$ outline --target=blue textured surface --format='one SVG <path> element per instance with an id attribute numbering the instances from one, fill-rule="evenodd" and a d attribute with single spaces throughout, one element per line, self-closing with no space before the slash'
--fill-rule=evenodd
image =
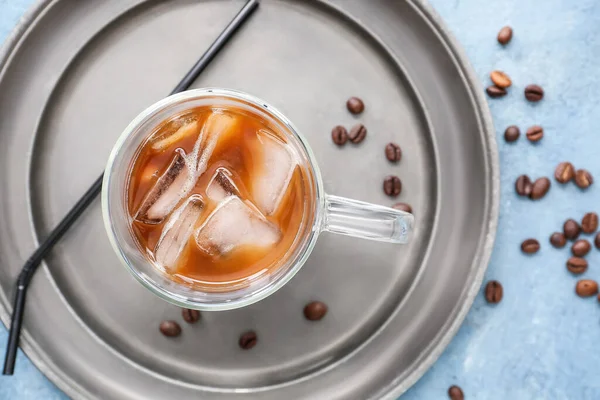
<path id="1" fill-rule="evenodd" d="M 504 400 L 509 399 L 600 399 L 600 306 L 595 299 L 580 299 L 574 293 L 575 278 L 566 271 L 564 264 L 569 249 L 555 250 L 548 245 L 549 233 L 560 229 L 566 217 L 580 218 L 586 211 L 599 211 L 600 181 L 583 193 L 573 185 L 559 186 L 555 181 L 548 195 L 537 203 L 515 197 L 513 185 L 517 176 L 526 172 L 532 177 L 551 176 L 558 161 L 571 160 L 576 166 L 588 169 L 600 180 L 599 136 L 600 97 L 598 68 L 600 64 L 600 3 L 596 0 L 430 0 L 463 46 L 482 82 L 487 85 L 489 70 L 498 69 L 506 71 L 515 83 L 507 97 L 490 102 L 499 144 L 501 165 L 501 214 L 496 245 L 486 279 L 498 279 L 504 284 L 505 298 L 498 306 L 490 306 L 479 296 L 458 334 L 431 370 L 405 395 L 403 399 L 444 399 L 449 386 L 454 383 L 462 387 L 468 399 Z M 0 377 L 0 399 L 62 399 L 67 397 L 57 389 L 20 352 L 15 377 Z M 531 145 L 522 136 L 518 142 L 509 145 L 502 140 L 502 131 L 509 124 L 518 124 L 522 129 L 533 124 L 542 124 L 547 134 L 539 144 Z M 0 0 L 0 41 L 4 39 L 32 0 Z M 535 105 L 527 104 L 522 95 L 523 86 L 534 81 L 546 89 L 546 99 Z M 527 237 L 539 238 L 543 250 L 534 256 L 523 256 L 519 249 L 520 242 Z M 506 23 L 514 27 L 515 37 L 505 49 L 495 42 L 496 32 Z M 585 278 L 600 279 L 600 252 L 594 250 L 588 257 L 590 267 Z M 0 324 L 0 353 L 2 357 L 7 338 L 5 329 Z"/>

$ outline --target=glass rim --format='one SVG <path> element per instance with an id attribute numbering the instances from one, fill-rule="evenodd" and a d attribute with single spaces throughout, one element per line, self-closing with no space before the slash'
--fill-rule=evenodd
<path id="1" fill-rule="evenodd" d="M 101 204 L 104 226 L 108 236 L 110 244 L 121 262 L 133 277 L 147 289 L 164 300 L 181 307 L 190 308 L 206 311 L 217 311 L 234 309 L 244 307 L 264 299 L 278 290 L 291 280 L 304 264 L 313 250 L 321 230 L 324 210 L 325 195 L 321 173 L 314 154 L 307 140 L 287 117 L 273 106 L 261 99 L 247 93 L 233 89 L 217 88 L 210 87 L 189 90 L 169 96 L 149 106 L 136 116 L 127 126 L 120 135 L 112 149 L 107 162 L 103 178 L 101 198 Z M 166 289 L 150 279 L 133 266 L 119 244 L 111 216 L 110 207 L 111 173 L 116 160 L 123 146 L 129 137 L 136 129 L 155 115 L 171 105 L 205 97 L 215 96 L 247 102 L 263 110 L 284 126 L 297 140 L 308 159 L 315 184 L 315 214 L 312 222 L 307 231 L 308 236 L 305 240 L 304 248 L 291 266 L 287 265 L 288 270 L 275 280 L 267 283 L 255 291 L 240 297 L 229 300 L 214 303 L 193 301 L 186 297 Z M 278 268 L 286 268 L 285 264 Z"/>

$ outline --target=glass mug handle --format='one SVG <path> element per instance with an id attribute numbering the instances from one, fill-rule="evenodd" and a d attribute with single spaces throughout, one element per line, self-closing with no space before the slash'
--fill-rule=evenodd
<path id="1" fill-rule="evenodd" d="M 408 243 L 413 228 L 414 218 L 412 214 L 391 208 L 351 199 L 330 195 L 325 195 L 325 213 L 323 221 L 322 230 L 334 233 L 390 243 Z"/>

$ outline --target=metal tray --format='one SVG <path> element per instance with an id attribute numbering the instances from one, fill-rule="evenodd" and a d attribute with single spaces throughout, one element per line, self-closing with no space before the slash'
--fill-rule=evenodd
<path id="1" fill-rule="evenodd" d="M 413 204 L 417 229 L 411 245 L 395 246 L 324 234 L 307 264 L 288 285 L 271 297 L 243 310 L 203 314 L 200 324 L 183 326 L 183 335 L 175 340 L 162 337 L 157 328 L 161 319 L 181 319 L 179 310 L 148 293 L 118 264 L 102 228 L 99 203 L 94 204 L 59 245 L 36 276 L 29 293 L 22 347 L 35 364 L 70 397 L 108 399 L 193 398 L 320 399 L 395 398 L 415 382 L 440 354 L 456 332 L 480 286 L 494 241 L 499 199 L 498 159 L 490 116 L 480 88 L 462 53 L 429 7 L 413 0 L 370 0 L 303 1 L 263 0 L 261 8 L 198 80 L 195 87 L 216 86 L 240 89 L 264 98 L 287 114 L 309 139 L 321 164 L 327 192 L 383 204 L 394 203 L 382 193 L 382 177 L 394 172 L 404 180 L 400 200 Z M 242 0 L 106 1 L 53 0 L 39 2 L 23 20 L 0 55 L 0 317 L 8 324 L 13 285 L 24 260 L 100 173 L 116 137 L 137 113 L 166 94 L 242 5 Z M 330 129 L 337 124 L 349 125 L 361 120 L 370 132 L 363 144 L 339 149 L 331 142 Z M 324 300 L 331 310 L 325 319 L 317 323 L 306 321 L 301 313 L 305 303 L 314 299 Z M 389 140 L 400 143 L 405 154 L 399 166 L 388 163 L 382 150 Z M 259 344 L 249 352 L 239 350 L 238 335 L 249 328 L 259 332 Z M 366 111 L 356 119 L 345 110 L 345 100 L 354 94 L 365 99 Z"/>

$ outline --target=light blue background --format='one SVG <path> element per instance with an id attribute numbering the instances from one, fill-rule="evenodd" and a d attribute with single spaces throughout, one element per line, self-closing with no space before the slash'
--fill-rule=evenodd
<path id="1" fill-rule="evenodd" d="M 599 211 L 600 166 L 600 0 L 430 0 L 463 46 L 483 84 L 488 85 L 488 73 L 495 68 L 511 75 L 514 85 L 507 97 L 490 101 L 498 138 L 501 164 L 501 210 L 497 241 L 486 279 L 497 279 L 504 284 L 505 298 L 498 306 L 490 306 L 479 296 L 458 334 L 431 370 L 405 395 L 403 399 L 445 399 L 448 386 L 456 384 L 462 387 L 468 399 L 502 400 L 511 399 L 600 399 L 600 304 L 594 299 L 580 299 L 574 293 L 575 278 L 567 272 L 564 265 L 569 249 L 555 250 L 548 245 L 549 234 L 559 229 L 567 217 L 579 219 L 587 211 Z M 570 159 L 576 166 L 589 169 L 599 182 L 583 193 L 573 185 L 559 186 L 555 181 L 548 195 L 538 202 L 521 199 L 514 194 L 513 184 L 518 174 L 527 173 L 532 177 L 551 176 L 556 163 Z M 14 377 L 0 377 L 0 399 L 62 399 L 66 397 L 36 369 L 21 352 Z M 0 0 L 0 42 L 4 39 L 33 0 Z M 535 124 L 542 124 L 547 132 L 539 145 L 532 145 L 523 138 L 513 144 L 506 144 L 502 138 L 504 127 L 514 123 L 523 128 Z M 522 97 L 523 86 L 533 82 L 541 84 L 547 92 L 544 101 L 535 105 L 529 104 Z M 520 242 L 527 237 L 539 238 L 543 250 L 534 256 L 523 256 L 519 249 Z M 498 30 L 508 23 L 515 31 L 513 41 L 504 49 L 494 40 Z M 600 279 L 600 252 L 594 249 L 588 257 L 590 267 L 584 278 Z M 7 337 L 6 330 L 0 325 L 0 355 L 3 361 Z"/>

